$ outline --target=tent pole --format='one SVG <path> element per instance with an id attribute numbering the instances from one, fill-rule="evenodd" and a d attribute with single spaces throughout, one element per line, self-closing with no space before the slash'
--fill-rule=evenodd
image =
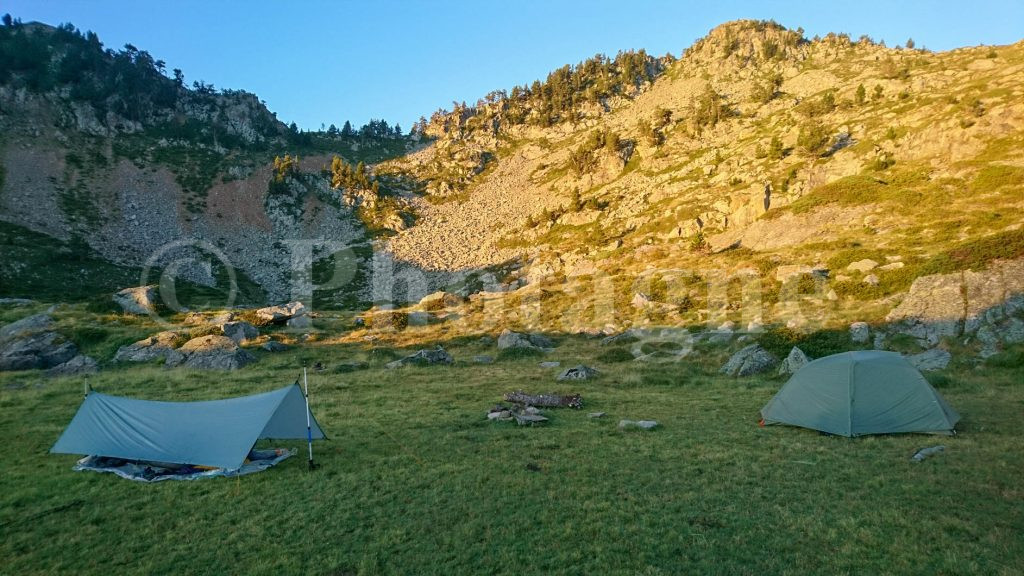
<path id="1" fill-rule="evenodd" d="M 306 367 L 304 363 L 303 369 L 304 393 L 306 408 L 307 432 L 308 454 L 308 461 L 309 469 L 313 470 L 315 466 L 313 458 L 312 437 L 311 430 L 311 422 L 309 402 L 308 379 Z"/>

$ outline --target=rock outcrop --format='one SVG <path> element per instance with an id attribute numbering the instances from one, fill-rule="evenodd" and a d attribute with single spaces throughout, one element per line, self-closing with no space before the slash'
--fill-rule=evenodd
<path id="1" fill-rule="evenodd" d="M 889 331 L 911 335 L 927 346 L 933 346 L 946 337 L 974 336 L 981 342 L 983 355 L 995 353 L 1002 344 L 1024 341 L 1024 269 L 1024 258 L 1010 261 L 994 261 L 985 270 L 978 272 L 970 270 L 957 273 L 924 276 L 916 279 L 901 303 L 887 315 L 887 319 L 892 325 Z"/>

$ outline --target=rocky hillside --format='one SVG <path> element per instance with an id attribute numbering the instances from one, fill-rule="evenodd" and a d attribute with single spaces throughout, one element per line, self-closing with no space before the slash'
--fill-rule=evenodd
<path id="1" fill-rule="evenodd" d="M 340 245 L 357 244 L 346 256 L 357 282 L 318 291 L 313 308 L 414 303 L 427 292 L 445 288 L 471 298 L 458 316 L 471 328 L 476 320 L 564 331 L 617 331 L 649 324 L 747 328 L 770 324 L 809 329 L 858 321 L 883 322 L 919 279 L 989 271 L 1024 257 L 1024 98 L 1024 44 L 960 49 L 943 53 L 891 47 L 838 34 L 812 39 L 770 22 L 738 21 L 719 26 L 677 58 L 626 52 L 565 67 L 530 85 L 492 92 L 474 104 L 438 112 L 415 128 L 416 138 L 360 138 L 297 133 L 275 120 L 252 94 L 214 91 L 200 82 L 187 89 L 177 75 L 149 74 L 160 89 L 133 105 L 116 86 L 83 101 L 80 78 L 34 80 L 32 66 L 15 63 L 0 71 L 0 146 L 5 174 L 0 197 L 0 220 L 68 242 L 86 243 L 101 259 L 138 267 L 159 247 L 182 238 L 206 241 L 274 302 L 289 297 L 294 240 L 325 239 L 329 245 L 312 254 L 314 283 L 330 277 L 342 261 L 329 255 Z M 69 52 L 52 46 L 97 43 L 90 35 L 26 25 L 2 28 L 3 38 L 43 38 L 52 71 Z M 104 66 L 161 70 L 148 54 L 126 47 L 92 68 L 98 88 L 111 77 Z M 215 285 L 219 270 L 199 267 L 190 277 Z M 1000 284 L 1003 295 L 1016 293 L 1012 279 Z"/>
<path id="2" fill-rule="evenodd" d="M 828 308 L 830 318 L 880 319 L 918 276 L 984 268 L 991 260 L 1024 256 L 1024 147 L 1024 45 L 967 48 L 941 53 L 890 47 L 837 34 L 811 40 L 773 23 L 742 21 L 719 26 L 656 74 L 638 80 L 630 89 L 579 105 L 570 116 L 551 124 L 529 105 L 532 95 L 481 100 L 476 106 L 435 116 L 431 129 L 439 139 L 424 151 L 388 163 L 386 168 L 424 181 L 428 194 L 418 202 L 419 222 L 387 242 L 393 257 L 425 269 L 460 274 L 492 266 L 507 273 L 491 288 L 517 301 L 539 291 L 556 308 L 561 297 L 547 293 L 551 283 L 587 294 L 598 277 L 616 286 L 616 315 L 600 320 L 618 327 L 634 322 L 638 307 L 628 304 L 639 294 L 656 304 L 655 321 L 685 324 L 707 321 L 709 276 L 752 273 L 759 278 L 765 306 L 743 322 L 784 319 L 788 293 L 821 297 L 809 305 Z M 586 327 L 586 318 L 564 328 Z"/>
<path id="3" fill-rule="evenodd" d="M 69 25 L 58 28 L 14 21 L 0 28 L 0 220 L 12 244 L 40 232 L 60 243 L 60 253 L 73 253 L 75 260 L 110 262 L 139 276 L 141 267 L 154 266 L 154 278 L 173 265 L 178 274 L 201 285 L 226 287 L 227 268 L 232 266 L 251 299 L 283 300 L 289 296 L 292 242 L 314 239 L 329 244 L 365 244 L 373 234 L 367 219 L 342 200 L 346 190 L 332 183 L 328 170 L 334 156 L 352 164 L 377 161 L 404 153 L 411 144 L 408 138 L 374 133 L 302 132 L 279 121 L 253 93 L 217 89 L 199 80 L 187 87 L 181 70 L 166 71 L 164 63 L 130 44 L 118 51 L 105 49 L 93 32 L 83 34 Z M 40 243 L 28 241 L 16 249 L 21 261 L 5 258 L 0 268 L 4 293 L 32 296 L 25 288 L 52 274 L 46 252 L 29 255 Z M 372 191 L 371 178 L 346 184 L 352 193 Z M 273 163 L 276 156 L 289 160 L 285 171 Z M 117 287 L 104 285 L 100 274 L 95 287 L 105 292 Z"/>

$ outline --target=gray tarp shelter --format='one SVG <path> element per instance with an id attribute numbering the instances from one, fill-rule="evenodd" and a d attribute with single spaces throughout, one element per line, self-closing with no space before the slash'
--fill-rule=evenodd
<path id="1" fill-rule="evenodd" d="M 932 387 L 917 369 L 898 353 L 872 350 L 841 353 L 814 360 L 798 370 L 761 411 L 764 424 L 784 424 L 808 428 L 842 436 L 897 433 L 952 433 L 960 417 Z"/>
<path id="2" fill-rule="evenodd" d="M 231 470 L 240 468 L 257 440 L 266 438 L 281 439 L 305 439 L 307 435 L 307 411 L 305 399 L 299 386 L 296 384 L 263 394 L 212 401 L 186 402 L 151 401 L 112 396 L 94 392 L 89 393 L 68 427 L 52 448 L 50 452 L 215 467 Z M 325 435 L 310 412 L 312 439 L 324 439 Z"/>

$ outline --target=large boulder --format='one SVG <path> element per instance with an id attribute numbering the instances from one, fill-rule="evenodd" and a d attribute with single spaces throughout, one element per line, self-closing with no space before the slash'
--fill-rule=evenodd
<path id="1" fill-rule="evenodd" d="M 405 365 L 418 365 L 423 366 L 427 365 L 452 364 L 453 360 L 452 356 L 440 345 L 433 349 L 423 349 L 419 350 L 413 354 L 386 364 L 387 368 L 392 369 L 401 367 Z"/>
<path id="2" fill-rule="evenodd" d="M 730 376 L 747 376 L 765 372 L 776 366 L 778 362 L 777 358 L 758 344 L 751 344 L 736 352 L 721 368 L 720 372 Z"/>
<path id="3" fill-rule="evenodd" d="M 171 331 L 164 331 L 138 341 L 132 344 L 120 347 L 114 356 L 114 362 L 147 362 L 162 358 L 170 365 L 176 364 L 182 360 L 182 354 L 175 349 L 181 339 L 178 333 Z"/>
<path id="4" fill-rule="evenodd" d="M 77 355 L 71 359 L 47 370 L 46 375 L 51 377 L 80 375 L 97 373 L 99 369 L 97 361 L 89 356 Z"/>
<path id="5" fill-rule="evenodd" d="M 208 335 L 189 340 L 178 350 L 182 355 L 182 360 L 175 364 L 188 368 L 208 370 L 235 370 L 255 361 L 255 357 L 246 351 L 239 348 L 232 339 L 225 336 L 215 335 Z"/>
<path id="6" fill-rule="evenodd" d="M 242 344 L 248 341 L 253 340 L 259 337 L 260 333 L 258 329 L 250 323 L 242 321 L 230 321 L 221 325 L 222 333 L 237 344 Z"/>
<path id="7" fill-rule="evenodd" d="M 256 310 L 256 314 L 257 318 L 264 322 L 279 324 L 284 323 L 293 318 L 305 315 L 308 311 L 302 303 L 297 301 L 281 305 L 262 308 Z"/>
<path id="8" fill-rule="evenodd" d="M 77 346 L 53 330 L 54 324 L 52 318 L 45 314 L 37 314 L 20 320 L 0 328 L 0 371 L 50 368 L 66 362 L 78 354 Z"/>
<path id="9" fill-rule="evenodd" d="M 158 286 L 154 285 L 147 285 L 122 289 L 113 295 L 113 299 L 126 313 L 142 315 L 153 313 L 156 307 L 158 299 Z"/>
<path id="10" fill-rule="evenodd" d="M 518 348 L 523 349 L 538 349 L 553 348 L 555 345 L 551 339 L 541 334 L 535 333 L 518 333 L 506 329 L 499 335 L 497 346 L 499 350 Z"/>
<path id="11" fill-rule="evenodd" d="M 793 347 L 787 357 L 781 362 L 778 373 L 780 375 L 794 374 L 801 368 L 811 361 L 806 354 L 798 347 Z"/>

